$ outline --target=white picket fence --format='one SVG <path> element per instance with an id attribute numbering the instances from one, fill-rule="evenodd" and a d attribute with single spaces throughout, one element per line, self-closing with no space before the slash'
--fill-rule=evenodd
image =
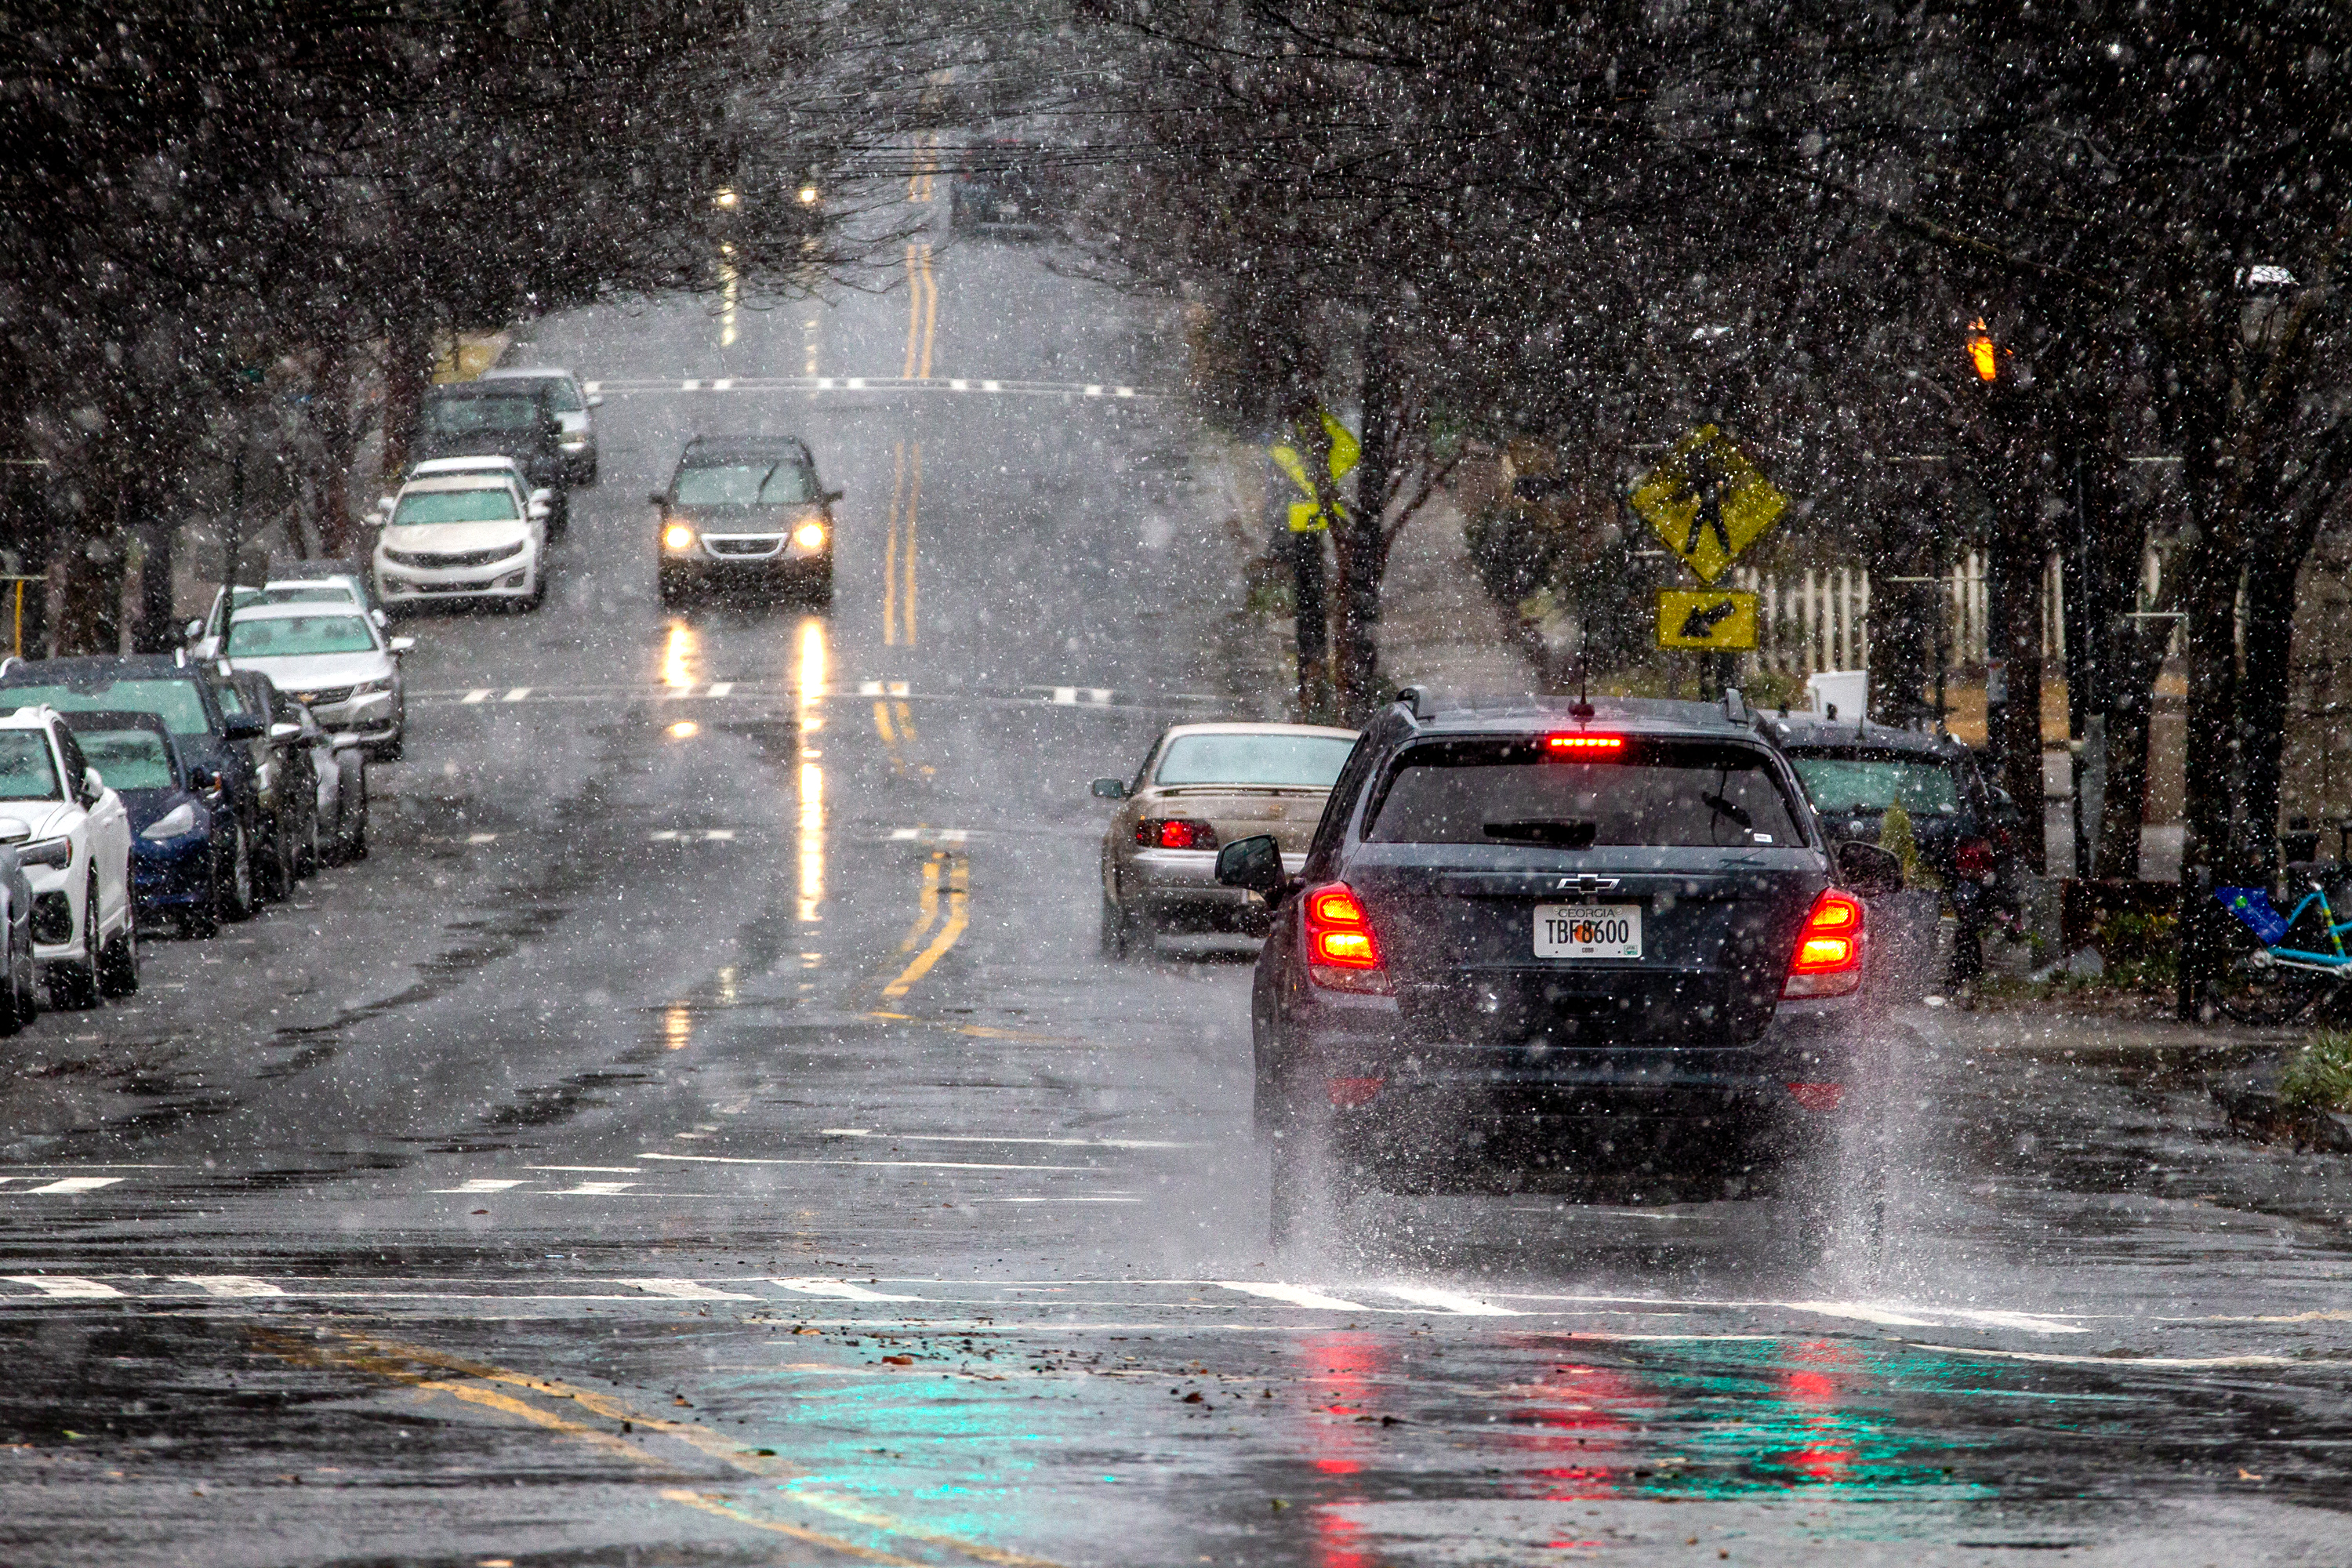
<path id="1" fill-rule="evenodd" d="M 1759 648 L 1752 658 L 1760 667 L 1780 673 L 1807 675 L 1822 670 L 1868 668 L 1872 584 L 1869 572 L 1859 567 L 1810 568 L 1788 578 L 1736 568 L 1733 585 L 1759 595 Z M 1981 666 L 1987 656 L 1987 587 L 1982 552 L 1972 551 L 1953 566 L 1941 586 L 1946 619 L 1944 645 L 1948 667 Z M 2054 552 L 2046 563 L 2042 593 L 2042 646 L 2045 658 L 2062 662 L 2065 654 L 2063 569 Z M 2161 586 L 2161 557 L 2151 549 L 2143 562 L 2143 597 L 2153 601 Z"/>

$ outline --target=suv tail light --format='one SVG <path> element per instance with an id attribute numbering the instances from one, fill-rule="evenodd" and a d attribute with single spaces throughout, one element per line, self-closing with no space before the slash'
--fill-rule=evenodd
<path id="1" fill-rule="evenodd" d="M 1858 989 L 1862 980 L 1865 942 L 1864 905 L 1854 895 L 1833 889 L 1824 889 L 1817 898 L 1800 931 L 1783 990 L 1783 997 L 1822 997 L 1845 994 Z"/>
<path id="2" fill-rule="evenodd" d="M 1994 877 L 1993 849 L 1991 845 L 1983 837 L 1970 837 L 1961 840 L 1954 852 L 1957 874 L 1964 879 L 1989 883 Z"/>
<path id="3" fill-rule="evenodd" d="M 1333 989 L 1381 994 L 1391 994 L 1391 987 L 1376 935 L 1361 900 L 1343 883 L 1330 883 L 1308 891 L 1304 901 L 1305 935 L 1309 977 L 1317 984 Z"/>
<path id="4" fill-rule="evenodd" d="M 1136 843 L 1146 847 L 1171 849 L 1215 849 L 1220 846 L 1216 833 L 1211 823 L 1193 819 L 1145 819 L 1139 822 L 1136 830 Z"/>

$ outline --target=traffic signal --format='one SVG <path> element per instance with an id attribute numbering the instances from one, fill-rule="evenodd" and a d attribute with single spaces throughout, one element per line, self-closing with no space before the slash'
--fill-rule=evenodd
<path id="1" fill-rule="evenodd" d="M 1998 351 L 1983 319 L 1979 317 L 1972 322 L 1967 348 L 1973 369 L 1980 381 L 1990 384 L 1996 380 L 1999 373 Z"/>

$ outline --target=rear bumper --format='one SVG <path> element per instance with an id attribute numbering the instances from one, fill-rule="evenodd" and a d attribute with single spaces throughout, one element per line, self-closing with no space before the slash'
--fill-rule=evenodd
<path id="1" fill-rule="evenodd" d="M 1263 935 L 1272 912 L 1263 899 L 1248 890 L 1218 885 L 1214 877 L 1216 850 L 1156 850 L 1140 851 L 1123 863 L 1119 871 L 1119 899 L 1130 912 L 1144 915 L 1165 927 L 1218 931 L 1245 931 Z M 1304 866 L 1304 856 L 1284 856 L 1285 869 L 1295 877 Z"/>

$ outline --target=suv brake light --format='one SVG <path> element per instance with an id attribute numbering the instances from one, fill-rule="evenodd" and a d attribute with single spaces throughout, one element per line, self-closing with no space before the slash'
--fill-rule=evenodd
<path id="1" fill-rule="evenodd" d="M 1610 756 L 1622 752 L 1624 745 L 1623 737 L 1615 735 L 1580 734 L 1552 734 L 1545 738 L 1545 748 L 1550 754 L 1582 757 Z"/>
<path id="2" fill-rule="evenodd" d="M 1204 821 L 1191 819 L 1145 819 L 1139 822 L 1136 830 L 1136 842 L 1146 847 L 1171 849 L 1215 849 L 1220 844 L 1213 826 Z"/>
<path id="3" fill-rule="evenodd" d="M 1305 897 L 1305 931 L 1309 977 L 1317 984 L 1334 989 L 1383 994 L 1391 991 L 1378 940 L 1362 902 L 1344 883 L 1332 883 L 1310 890 Z"/>
<path id="4" fill-rule="evenodd" d="M 1856 990 L 1861 984 L 1865 945 L 1864 905 L 1853 895 L 1832 889 L 1819 894 L 1799 933 L 1782 994 L 1792 998 L 1842 995 Z"/>

